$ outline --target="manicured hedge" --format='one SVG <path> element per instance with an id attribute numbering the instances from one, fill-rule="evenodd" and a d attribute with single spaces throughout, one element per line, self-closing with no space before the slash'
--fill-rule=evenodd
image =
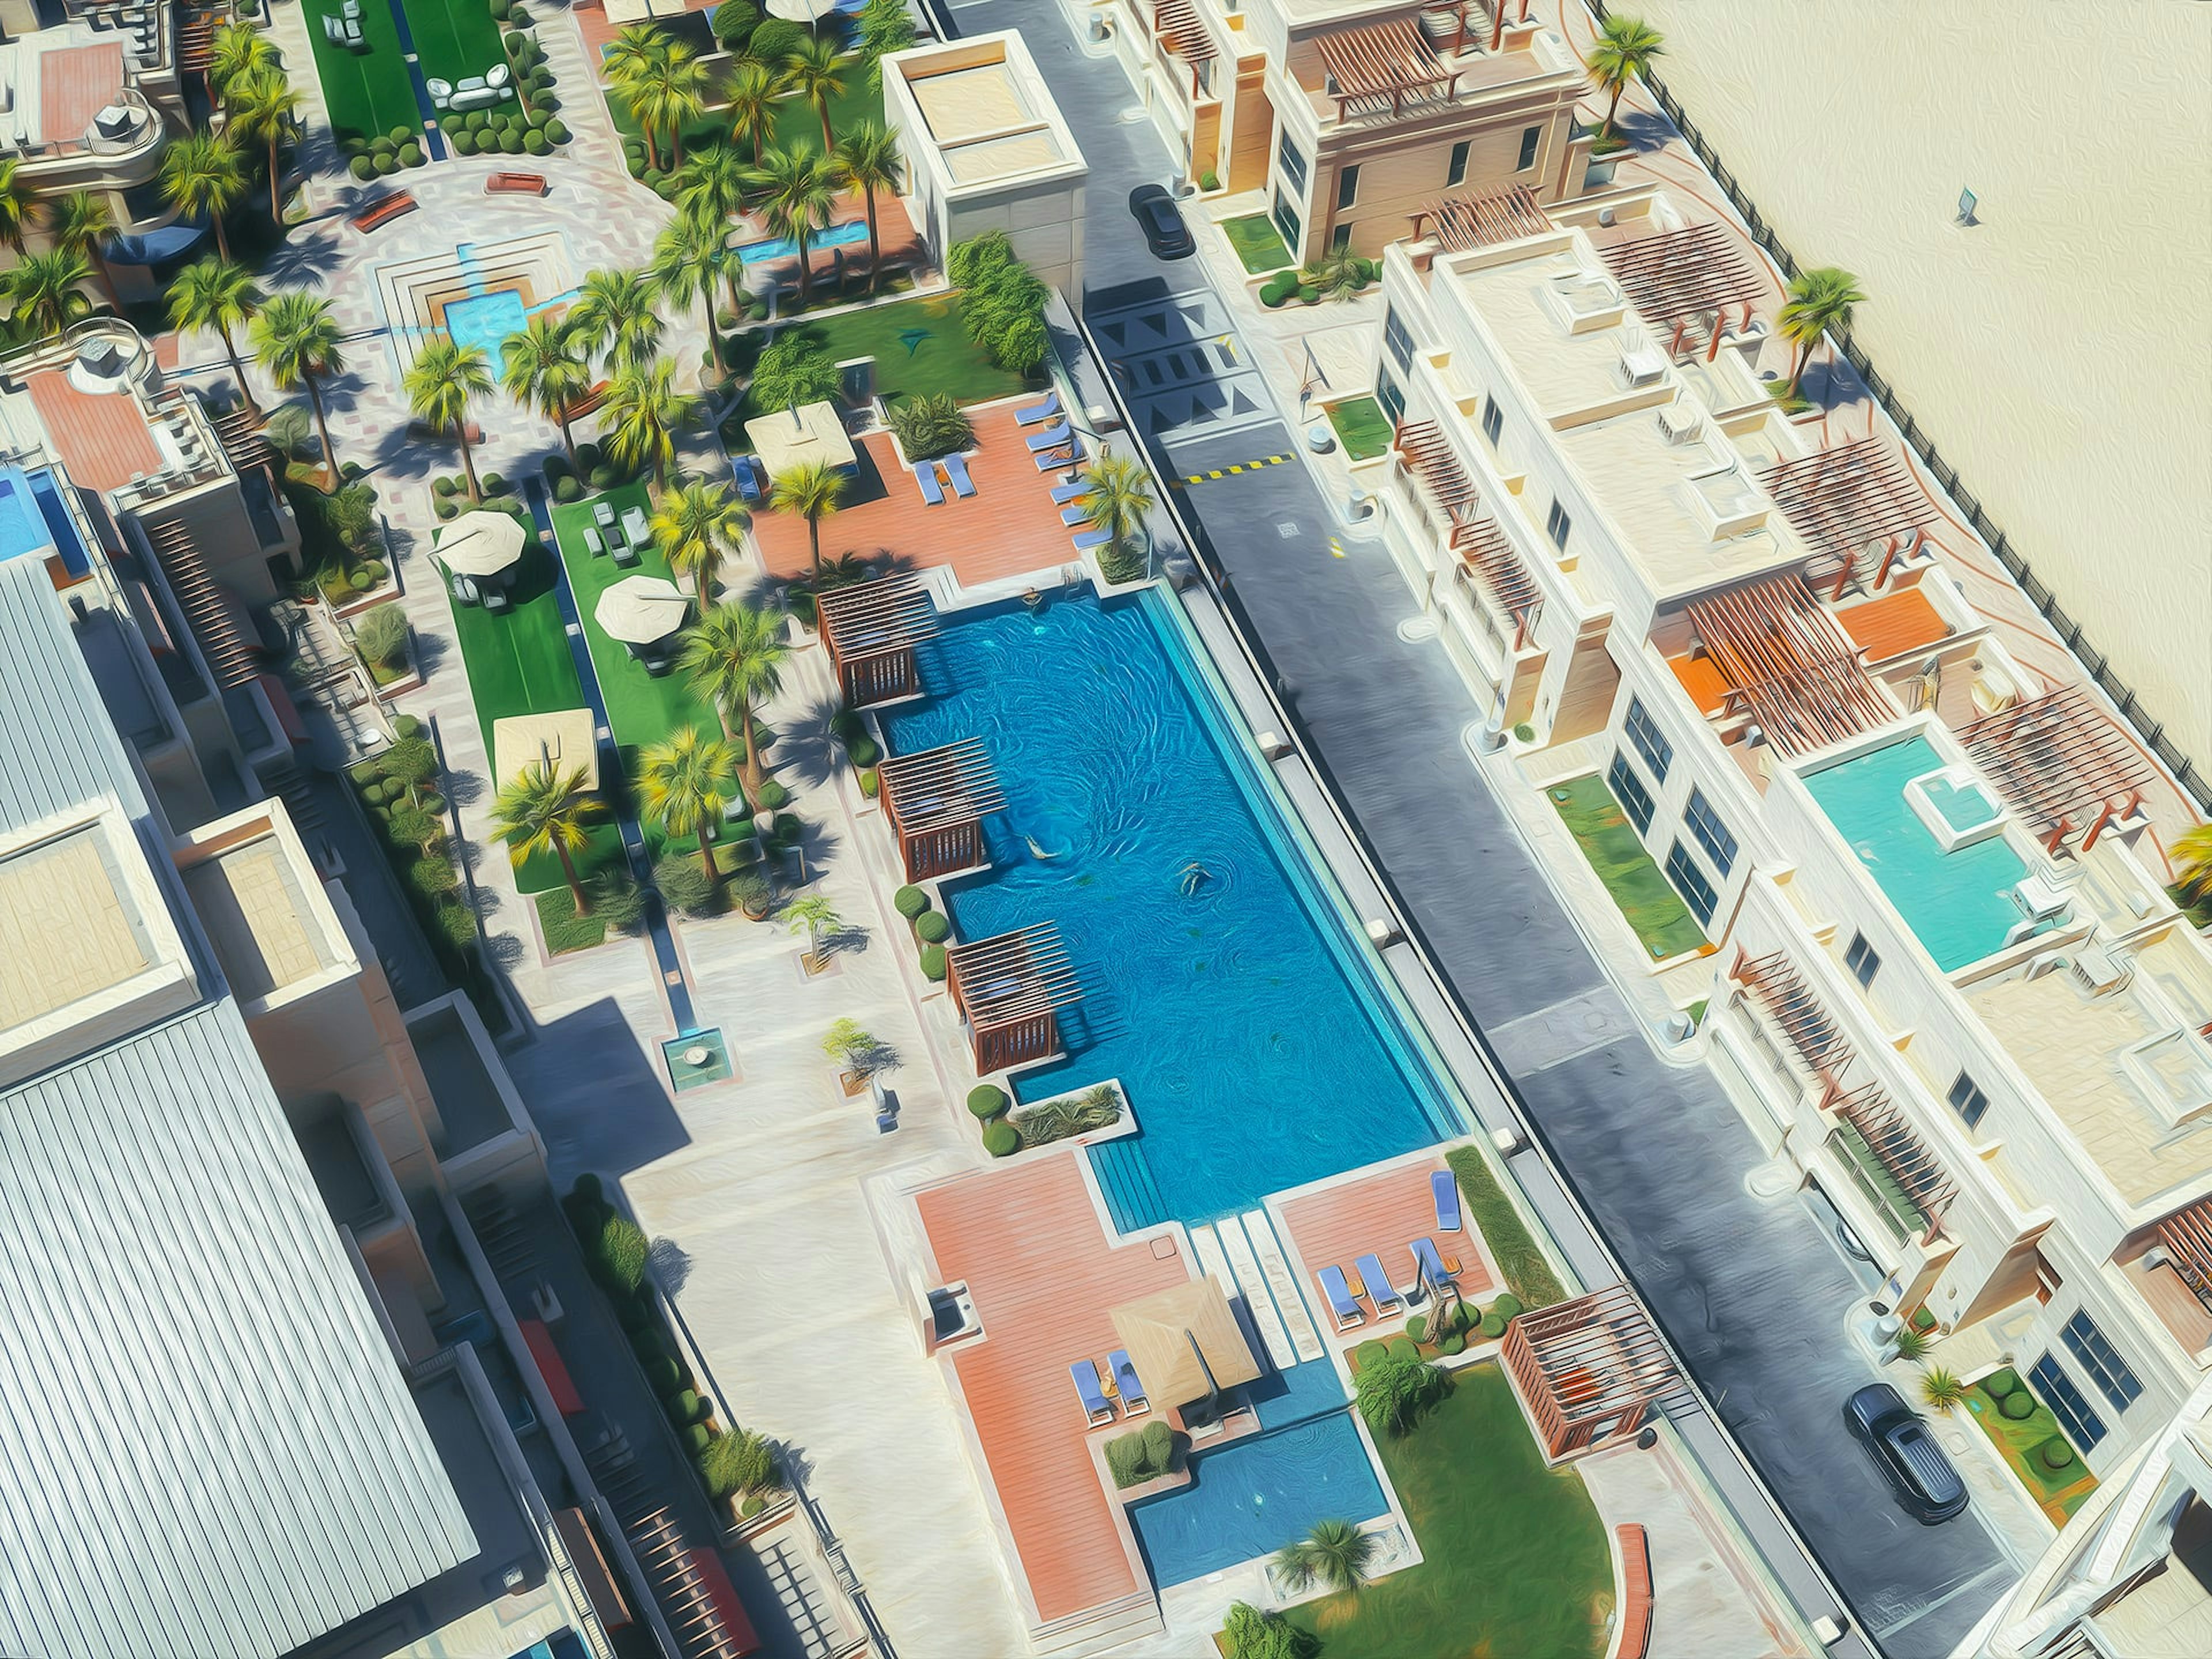
<path id="1" fill-rule="evenodd" d="M 1472 1221 L 1497 1260 L 1512 1293 L 1524 1308 L 1542 1308 L 1566 1299 L 1565 1291 L 1510 1200 L 1500 1186 L 1479 1147 L 1462 1146 L 1446 1153 L 1447 1162 L 1458 1182 Z"/>
<path id="2" fill-rule="evenodd" d="M 933 982 L 941 982 L 945 979 L 948 969 L 946 952 L 944 946 L 938 943 L 923 945 L 919 954 L 919 962 L 925 978 Z"/>
<path id="3" fill-rule="evenodd" d="M 994 1158 L 1006 1158 L 1019 1149 L 1020 1141 L 1018 1133 L 1005 1119 L 997 1119 L 986 1125 L 982 1135 L 982 1143 L 986 1151 Z"/>
<path id="4" fill-rule="evenodd" d="M 979 1119 L 990 1120 L 1003 1116 L 1008 1109 L 1011 1103 L 1004 1091 L 994 1085 L 982 1084 L 971 1090 L 967 1097 L 968 1109 Z"/>
<path id="5" fill-rule="evenodd" d="M 899 888 L 894 896 L 894 907 L 899 915 L 911 922 L 933 908 L 929 894 L 921 887 L 908 885 Z"/>
<path id="6" fill-rule="evenodd" d="M 929 911 L 916 919 L 913 927 L 916 938 L 925 944 L 942 944 L 950 938 L 951 922 L 941 912 Z"/>

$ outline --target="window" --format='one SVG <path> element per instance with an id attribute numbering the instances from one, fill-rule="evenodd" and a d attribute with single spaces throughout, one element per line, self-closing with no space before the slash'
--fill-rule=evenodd
<path id="1" fill-rule="evenodd" d="M 1607 776 L 1607 783 L 1624 811 L 1640 832 L 1648 832 L 1654 816 L 1654 804 L 1650 794 L 1624 752 L 1616 750 Z"/>
<path id="2" fill-rule="evenodd" d="M 1386 347 L 1392 360 L 1402 372 L 1410 373 L 1414 347 L 1413 337 L 1393 306 L 1386 310 L 1383 331 Z"/>
<path id="3" fill-rule="evenodd" d="M 1352 207 L 1356 203 L 1360 168 L 1357 164 L 1340 168 L 1337 179 L 1336 208 L 1340 211 Z"/>
<path id="4" fill-rule="evenodd" d="M 1678 838 L 1673 842 L 1665 866 L 1666 872 L 1686 903 L 1701 924 L 1710 924 L 1716 908 L 1717 896 L 1711 882 L 1696 865 L 1686 846 Z"/>
<path id="5" fill-rule="evenodd" d="M 1333 229 L 1330 245 L 1332 249 L 1342 249 L 1347 246 L 1352 233 L 1352 226 L 1348 223 L 1339 223 Z"/>
<path id="6" fill-rule="evenodd" d="M 1495 450 L 1502 432 L 1502 411 L 1493 398 L 1486 396 L 1481 418 L 1481 429 L 1486 439 Z"/>
<path id="7" fill-rule="evenodd" d="M 1652 720 L 1639 698 L 1632 695 L 1623 725 L 1626 734 L 1642 755 L 1657 783 L 1664 784 L 1671 764 L 1672 745 Z"/>
<path id="8" fill-rule="evenodd" d="M 2037 1393 L 2049 1407 L 2079 1449 L 2085 1451 L 2094 1449 L 2106 1434 L 2106 1426 L 2092 1408 L 2078 1387 L 2060 1368 L 2054 1355 L 2046 1352 L 2030 1370 L 2029 1377 Z"/>
<path id="9" fill-rule="evenodd" d="M 1547 521 L 1547 532 L 1557 549 L 1564 553 L 1571 532 L 1571 519 L 1560 502 L 1555 499 L 1550 507 Z"/>
<path id="10" fill-rule="evenodd" d="M 2124 1412 L 2143 1393 L 2140 1382 L 2086 1311 L 2077 1311 L 2062 1329 L 2062 1338 L 2078 1363 L 2116 1410 Z"/>
<path id="11" fill-rule="evenodd" d="M 1445 188 L 1455 187 L 1464 182 L 1472 141 L 1462 140 L 1454 144 L 1451 149 Z"/>
<path id="12" fill-rule="evenodd" d="M 1987 1111 L 1989 1104 L 1988 1097 L 1969 1075 L 1962 1070 L 1958 1074 L 1948 1091 L 1948 1101 L 1966 1127 L 1970 1130 L 1977 1127 Z"/>
<path id="13" fill-rule="evenodd" d="M 1286 131 L 1279 138 L 1277 159 L 1279 174 L 1297 195 L 1303 197 L 1307 187 L 1308 172 L 1306 161 L 1292 143 Z"/>
<path id="14" fill-rule="evenodd" d="M 1716 871 L 1723 879 L 1730 873 L 1739 845 L 1713 810 L 1699 787 L 1693 787 L 1685 813 L 1685 823 L 1707 854 Z"/>
<path id="15" fill-rule="evenodd" d="M 1521 140 L 1516 171 L 1525 171 L 1534 166 L 1543 129 L 1540 126 L 1524 130 Z"/>
<path id="16" fill-rule="evenodd" d="M 1379 374 L 1376 393 L 1376 401 L 1395 428 L 1404 422 L 1405 403 L 1402 392 L 1388 371 Z"/>
<path id="17" fill-rule="evenodd" d="M 1272 216 L 1275 225 L 1283 236 L 1294 258 L 1299 257 L 1297 251 L 1302 243 L 1302 227 L 1299 215 L 1279 186 L 1275 193 Z"/>
<path id="18" fill-rule="evenodd" d="M 1869 987 L 1881 965 L 1881 957 L 1872 948 L 1862 933 L 1856 932 L 1845 956 L 1846 966 L 1863 988 Z"/>

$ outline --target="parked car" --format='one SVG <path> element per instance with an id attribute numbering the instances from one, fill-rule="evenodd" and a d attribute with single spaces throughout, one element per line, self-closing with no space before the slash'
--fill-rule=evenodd
<path id="1" fill-rule="evenodd" d="M 1844 1416 L 1852 1432 L 1864 1442 L 1905 1508 L 1924 1524 L 1934 1525 L 1955 1516 L 1967 1506 L 1967 1493 L 1958 1474 L 1923 1421 L 1890 1384 L 1871 1384 L 1856 1392 L 1845 1405 Z"/>
<path id="2" fill-rule="evenodd" d="M 1154 255 L 1165 260 L 1188 257 L 1194 252 L 1195 243 L 1170 191 L 1158 184 L 1146 184 L 1134 188 L 1129 198 L 1129 207 Z"/>

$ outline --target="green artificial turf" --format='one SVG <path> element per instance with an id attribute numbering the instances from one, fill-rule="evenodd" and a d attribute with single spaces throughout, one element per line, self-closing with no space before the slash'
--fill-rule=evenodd
<path id="1" fill-rule="evenodd" d="M 878 392 L 887 399 L 947 392 L 964 404 L 1011 396 L 1026 390 L 1029 384 L 1022 376 L 996 366 L 963 330 L 964 300 L 940 295 L 868 307 L 799 325 L 804 338 L 817 343 L 833 362 L 873 357 Z M 740 402 L 728 429 L 741 434 L 742 422 L 764 412 L 751 403 L 750 391 Z"/>
<path id="2" fill-rule="evenodd" d="M 1600 775 L 1593 774 L 1550 787 L 1547 793 L 1614 902 L 1655 960 L 1664 960 L 1705 947 L 1709 944 L 1696 921 L 1642 843 Z"/>
<path id="3" fill-rule="evenodd" d="M 1261 275 L 1285 268 L 1292 263 L 1291 253 L 1267 213 L 1259 213 L 1220 222 L 1220 227 L 1249 275 Z"/>
<path id="4" fill-rule="evenodd" d="M 2002 1458 L 2055 1527 L 2061 1527 L 2098 1487 L 2096 1479 L 2079 1456 L 2064 1470 L 2051 1471 L 2035 1454 L 2043 1444 L 2054 1438 L 2064 1438 L 2063 1431 L 2054 1414 L 2039 1400 L 2032 1414 L 2017 1421 L 2002 1416 L 1998 1398 L 1987 1389 L 1987 1377 L 1970 1389 L 1963 1408 L 1989 1437 Z M 2015 1374 L 2007 1370 L 2015 1388 L 2024 1387 Z"/>
<path id="5" fill-rule="evenodd" d="M 427 79 L 441 79 L 453 86 L 465 78 L 486 76 L 491 70 L 507 62 L 500 27 L 492 19 L 484 0 L 402 0 L 422 71 Z M 376 0 L 366 0 L 365 12 Z"/>
<path id="6" fill-rule="evenodd" d="M 1601 1656 L 1607 1645 L 1614 1581 L 1606 1530 L 1578 1474 L 1547 1468 L 1505 1378 L 1497 1365 L 1485 1364 L 1458 1371 L 1452 1393 L 1407 1436 L 1379 1442 L 1383 1462 L 1425 1557 L 1421 1564 L 1367 1585 L 1353 1596 L 1331 1595 L 1290 1609 L 1290 1621 L 1321 1638 L 1321 1659 L 1468 1659 L 1468 1656 L 1542 1656 L 1547 1659 Z"/>
<path id="7" fill-rule="evenodd" d="M 572 895 L 564 883 L 536 894 L 534 898 L 548 954 L 556 955 L 591 948 L 605 942 L 608 924 L 595 915 L 578 916 Z"/>
<path id="8" fill-rule="evenodd" d="M 421 117 L 390 8 L 378 0 L 364 3 L 359 19 L 368 50 L 356 53 L 325 38 L 322 17 L 341 15 L 343 0 L 302 0 L 304 17 L 333 131 L 338 137 L 371 137 L 402 128 L 419 132 Z"/>
<path id="9" fill-rule="evenodd" d="M 1458 1182 L 1472 1226 L 1486 1243 L 1505 1278 L 1508 1287 L 1529 1311 L 1566 1300 L 1565 1290 L 1479 1149 L 1462 1146 L 1449 1152 L 1445 1158 Z"/>
<path id="10" fill-rule="evenodd" d="M 1375 398 L 1361 395 L 1328 406 L 1328 416 L 1350 459 L 1357 463 L 1387 453 L 1393 438 L 1393 427 Z"/>

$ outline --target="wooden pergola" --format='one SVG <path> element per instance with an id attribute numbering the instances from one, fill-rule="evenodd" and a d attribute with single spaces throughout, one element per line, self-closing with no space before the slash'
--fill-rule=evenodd
<path id="1" fill-rule="evenodd" d="M 1434 221 L 1432 236 L 1445 252 L 1459 252 L 1514 240 L 1550 231 L 1553 227 L 1529 186 L 1516 184 L 1502 189 L 1434 199 L 1411 212 L 1411 240 L 1421 240 L 1426 222 Z"/>
<path id="2" fill-rule="evenodd" d="M 1855 1056 L 1853 1048 L 1785 951 L 1779 950 L 1753 959 L 1740 946 L 1729 977 L 1744 986 L 1791 1045 L 1810 1073 L 1832 1089 Z"/>
<path id="3" fill-rule="evenodd" d="M 1049 1058 L 1060 1051 L 1060 1012 L 1081 1000 L 1081 987 L 1055 926 L 1047 921 L 969 944 L 947 947 L 947 986 L 969 1030 L 976 1072 L 986 1076 Z"/>
<path id="4" fill-rule="evenodd" d="M 1458 555 L 1463 572 L 1480 583 L 1515 624 L 1515 650 L 1524 647 L 1541 603 L 1542 592 L 1523 560 L 1496 521 L 1485 514 L 1455 527 L 1449 543 Z"/>
<path id="5" fill-rule="evenodd" d="M 1881 541 L 1884 550 L 1869 586 L 1879 591 L 1898 556 L 1912 550 L 1933 514 L 1932 507 L 1905 467 L 1899 453 L 1880 439 L 1865 439 L 1768 467 L 1759 481 L 1816 556 L 1808 579 L 1827 586 L 1830 599 L 1839 598 L 1856 574 L 1862 550 Z"/>
<path id="6" fill-rule="evenodd" d="M 920 695 L 922 690 L 916 656 L 917 647 L 937 635 L 936 611 L 918 576 L 902 572 L 871 581 L 823 592 L 817 599 L 817 622 L 847 704 L 854 708 L 878 705 Z"/>
<path id="7" fill-rule="evenodd" d="M 1742 306 L 1744 326 L 1748 326 L 1755 303 L 1765 295 L 1765 283 L 1718 225 L 1705 223 L 1623 242 L 1601 250 L 1601 256 L 1637 311 L 1655 327 L 1674 326 L 1668 356 L 1679 356 L 1691 322 L 1711 313 L 1713 319 L 1707 361 L 1717 356 L 1728 315 L 1735 306 Z"/>
<path id="8" fill-rule="evenodd" d="M 2157 1237 L 2170 1257 L 2174 1270 L 2207 1309 L 2212 1309 L 2212 1201 L 2200 1201 L 2171 1214 L 2157 1224 Z"/>
<path id="9" fill-rule="evenodd" d="M 1957 1185 L 1940 1163 L 1930 1147 L 1911 1126 L 1879 1081 L 1870 1081 L 1848 1091 L 1832 1081 L 1822 1100 L 1822 1109 L 1835 1112 L 1852 1126 L 1909 1200 L 1925 1219 L 1928 1237 L 1942 1233 L 1943 1215 L 1959 1191 Z"/>
<path id="10" fill-rule="evenodd" d="M 1553 1306 L 1516 1316 L 1508 1327 L 1503 1347 L 1504 1360 L 1537 1427 L 1548 1458 L 1554 1461 L 1588 1449 L 1603 1436 L 1631 1433 L 1643 1425 L 1652 1405 L 1680 1386 L 1674 1365 L 1656 1331 L 1627 1286 L 1616 1285 Z"/>
<path id="11" fill-rule="evenodd" d="M 242 403 L 219 413 L 210 412 L 210 425 L 232 469 L 241 474 L 258 469 L 268 473 L 273 484 L 276 478 L 276 455 L 263 430 L 264 418 Z"/>
<path id="12" fill-rule="evenodd" d="M 1164 43 L 1170 52 L 1182 58 L 1191 70 L 1193 99 L 1200 94 L 1200 69 L 1216 56 L 1210 34 L 1199 21 L 1192 0 L 1158 0 L 1153 19 L 1154 39 Z"/>
<path id="13" fill-rule="evenodd" d="M 981 820 L 1006 805 L 981 739 L 970 738 L 913 754 L 884 759 L 878 769 L 882 801 L 896 835 L 908 882 L 981 866 L 988 861 Z"/>
<path id="14" fill-rule="evenodd" d="M 2080 848 L 2088 851 L 2116 817 L 2126 817 L 2139 805 L 2142 790 L 2154 773 L 2134 738 L 2099 709 L 2081 687 L 2069 686 L 1976 720 L 1958 732 L 1972 756 L 2011 805 L 2037 823 L 2047 852 L 2055 855 L 2069 836 L 2087 823 Z"/>
<path id="15" fill-rule="evenodd" d="M 1402 112 L 1407 100 L 1450 100 L 1455 88 L 1456 73 L 1436 56 L 1415 22 L 1401 19 L 1322 34 L 1315 40 L 1328 76 L 1324 94 L 1334 100 L 1339 123 L 1357 115 Z"/>
<path id="16" fill-rule="evenodd" d="M 1476 488 L 1436 422 L 1401 422 L 1394 436 L 1393 447 L 1404 466 L 1418 478 L 1434 503 L 1455 526 L 1480 505 Z"/>
<path id="17" fill-rule="evenodd" d="M 1689 604 L 1688 611 L 1698 635 L 1731 688 L 1729 695 L 1744 698 L 1770 742 L 1784 756 L 1808 752 L 1894 720 L 1897 713 L 1867 672 L 1856 647 L 1797 574 L 1790 573 Z"/>

